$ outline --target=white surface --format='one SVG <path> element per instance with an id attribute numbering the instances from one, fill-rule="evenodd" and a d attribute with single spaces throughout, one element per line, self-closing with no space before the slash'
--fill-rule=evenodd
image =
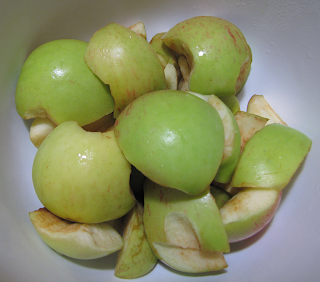
<path id="1" fill-rule="evenodd" d="M 29 122 L 24 122 L 15 111 L 14 99 L 15 85 L 22 65 L 27 55 L 40 44 L 59 38 L 72 38 L 88 40 L 95 31 L 112 21 L 128 26 L 139 21 L 145 22 L 149 41 L 155 33 L 165 31 L 181 20 L 200 15 L 213 15 L 229 19 L 242 30 L 253 51 L 252 71 L 245 87 L 240 95 L 242 110 L 252 94 L 262 94 L 289 125 L 303 132 L 313 140 L 313 147 L 298 174 L 285 190 L 283 199 L 275 218 L 265 231 L 244 242 L 232 245 L 232 253 L 225 255 L 230 268 L 217 274 L 181 275 L 159 263 L 152 273 L 136 281 L 238 281 L 309 281 L 319 281 L 320 271 L 318 264 L 320 257 L 320 189 L 319 169 L 320 113 L 319 84 L 320 2 L 316 0 L 279 1 L 262 0 L 186 1 L 122 1 L 82 1 L 45 1 L 1 0 L 0 7 L 1 58 L 0 63 L 1 126 L 0 137 L 0 282 L 41 281 L 121 281 L 113 276 L 116 255 L 89 262 L 71 260 L 58 255 L 50 249 L 40 240 L 28 218 L 28 212 L 41 207 L 33 189 L 31 178 L 31 167 L 36 150 L 29 140 L 28 132 Z"/>

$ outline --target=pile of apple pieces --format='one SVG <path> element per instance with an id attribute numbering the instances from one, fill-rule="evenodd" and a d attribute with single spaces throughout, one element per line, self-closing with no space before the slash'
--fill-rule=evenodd
<path id="1" fill-rule="evenodd" d="M 30 213 L 30 217 L 39 234 L 48 245 L 60 253 L 74 258 L 89 259 L 102 257 L 120 249 L 115 275 L 124 278 L 134 278 L 148 273 L 159 259 L 175 269 L 186 272 L 201 272 L 219 270 L 227 267 L 223 252 L 229 252 L 229 243 L 245 239 L 262 229 L 273 216 L 281 199 L 281 192 L 309 150 L 312 142 L 304 135 L 286 126 L 272 125 L 265 126 L 267 122 L 281 122 L 262 96 L 253 96 L 249 103 L 247 112 L 239 112 L 239 104 L 235 95 L 242 87 L 250 70 L 251 52 L 248 46 L 244 43 L 245 55 L 240 58 L 238 71 L 230 80 L 231 89 L 224 89 L 226 95 L 219 99 L 215 96 L 206 94 L 221 92 L 221 89 L 213 89 L 208 93 L 203 93 L 202 84 L 191 78 L 196 72 L 195 55 L 188 50 L 168 49 L 162 42 L 166 38 L 161 34 L 160 49 L 150 57 L 162 74 L 152 88 L 141 91 L 135 87 L 130 90 L 128 86 L 140 76 L 132 65 L 127 72 L 137 75 L 132 81 L 124 80 L 131 75 L 115 75 L 118 66 L 106 72 L 99 54 L 88 47 L 86 62 L 92 70 L 108 87 L 103 87 L 103 92 L 113 96 L 113 100 L 107 99 L 109 107 L 114 100 L 114 112 L 104 112 L 95 123 L 74 121 L 73 117 L 59 123 L 39 100 L 22 116 L 26 118 L 36 118 L 30 130 L 31 139 L 39 149 L 33 166 L 33 178 L 37 195 L 46 208 Z M 177 141 L 174 128 L 187 132 L 193 146 L 201 151 L 193 152 L 187 149 L 179 139 L 172 151 L 164 152 Z M 148 139 L 155 128 L 160 132 L 153 139 L 151 151 L 145 151 L 146 147 L 139 145 L 142 124 L 136 125 L 139 119 L 144 121 L 144 136 Z M 131 173 L 131 188 L 142 189 L 140 183 L 144 182 L 144 207 L 133 198 L 129 183 Z M 167 166 L 165 182 L 162 175 L 154 173 L 165 164 L 158 161 L 167 157 L 170 163 L 173 155 L 179 158 Z M 169 100 L 181 116 L 166 116 L 165 106 Z M 128 33 L 123 27 L 112 23 L 104 32 L 112 30 Z M 145 39 L 144 25 L 139 24 L 130 28 L 136 31 Z M 166 119 L 169 123 L 176 118 L 180 120 L 170 128 L 159 129 Z M 125 79 L 115 87 L 110 80 L 112 76 Z M 104 44 L 97 33 L 92 46 Z M 270 161 L 279 160 L 279 155 L 285 162 L 267 165 Z M 60 188 L 53 193 L 47 189 L 53 185 Z M 152 92 L 159 89 L 170 88 L 174 91 Z M 134 175 L 131 165 L 143 173 Z M 169 51 L 169 60 L 160 52 L 164 50 Z M 205 57 L 205 51 L 200 51 L 197 60 Z M 223 187 L 229 194 L 213 186 L 212 179 L 216 186 Z M 115 48 L 115 55 L 120 55 L 122 48 Z M 205 166 L 201 160 L 203 156 L 207 157 Z M 285 159 L 294 152 L 294 159 Z M 155 46 L 156 36 L 149 44 Z M 262 153 L 266 148 L 270 150 L 270 154 Z M 188 23 L 195 27 L 194 18 Z M 287 146 L 287 139 L 293 142 L 291 146 Z M 23 92 L 21 87 L 17 87 L 17 93 Z M 65 175 L 64 183 L 58 182 Z M 62 76 L 60 72 L 55 72 L 55 76 Z M 144 53 L 138 44 L 139 53 Z M 183 93 L 175 89 L 190 91 Z M 253 148 L 257 148 L 257 152 L 252 153 Z M 105 77 L 98 75 L 102 71 Z M 78 75 L 82 79 L 87 75 Z M 301 145 L 297 151 L 297 142 Z M 139 183 L 133 181 L 136 176 Z M 69 112 L 66 107 L 62 112 Z M 153 119 L 157 112 L 158 119 Z M 91 116 L 87 113 L 80 116 Z M 274 142 L 278 149 L 276 153 Z M 152 155 L 153 159 L 146 161 Z M 148 113 L 142 109 L 149 109 Z"/>

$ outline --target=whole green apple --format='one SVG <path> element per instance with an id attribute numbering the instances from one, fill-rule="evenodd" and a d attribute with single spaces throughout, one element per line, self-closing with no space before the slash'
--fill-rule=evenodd
<path id="1" fill-rule="evenodd" d="M 221 215 L 228 237 L 230 243 L 240 241 L 248 238 L 259 232 L 261 230 L 267 225 L 274 216 L 280 203 L 282 195 L 282 191 L 278 191 L 274 189 L 245 188 L 231 198 L 220 210 Z"/>
<path id="2" fill-rule="evenodd" d="M 235 25 L 228 21 L 217 17 L 207 16 L 199 16 L 182 21 L 170 29 L 162 38 L 163 42 L 171 49 L 179 54 L 184 55 L 187 59 L 191 72 L 189 83 L 189 90 L 195 92 L 203 94 L 214 94 L 219 97 L 233 95 L 239 92 L 242 88 L 249 74 L 252 60 L 252 55 L 251 50 L 242 33 Z"/>
<path id="3" fill-rule="evenodd" d="M 46 138 L 40 146 L 36 154 L 33 165 L 32 174 L 35 191 L 41 203 L 54 214 L 62 218 L 72 221 L 84 223 L 98 223 L 118 218 L 128 213 L 135 204 L 135 200 L 131 191 L 129 184 L 131 165 L 125 158 L 116 141 L 113 130 L 102 133 L 98 132 L 86 132 L 76 122 L 70 121 L 57 126 Z"/>
<path id="4" fill-rule="evenodd" d="M 86 65 L 83 59 L 88 43 L 79 40 L 63 39 L 48 42 L 42 45 L 33 51 L 27 59 L 22 68 L 17 85 L 15 99 L 17 111 L 22 118 L 26 119 L 30 119 L 38 117 L 50 119 L 57 125 L 65 121 L 76 121 L 82 126 L 93 122 L 114 111 L 114 102 L 109 87 L 103 84 L 91 71 Z"/>
<path id="5" fill-rule="evenodd" d="M 89 42 L 84 59 L 89 68 L 106 84 L 110 85 L 111 93 L 115 102 L 114 116 L 117 117 L 120 112 L 132 101 L 141 95 L 152 91 L 166 89 L 166 82 L 162 66 L 158 56 L 149 43 L 141 36 L 137 34 L 132 30 L 116 23 L 111 23 L 95 32 Z"/>
<path id="6" fill-rule="evenodd" d="M 115 124 L 115 134 L 119 145 L 128 161 L 151 180 L 161 185 L 181 190 L 188 194 L 193 195 L 199 194 L 207 188 L 214 178 L 222 160 L 224 145 L 224 131 L 221 119 L 217 111 L 209 104 L 196 96 L 182 91 L 164 90 L 146 94 L 131 102 L 118 117 Z"/>
<path id="7" fill-rule="evenodd" d="M 312 143 L 311 139 L 301 132 L 288 126 L 274 123 L 265 126 L 254 134 L 247 142 L 244 148 L 235 171 L 231 182 L 231 186 L 236 187 L 267 188 L 282 190 L 288 183 L 310 150 Z"/>

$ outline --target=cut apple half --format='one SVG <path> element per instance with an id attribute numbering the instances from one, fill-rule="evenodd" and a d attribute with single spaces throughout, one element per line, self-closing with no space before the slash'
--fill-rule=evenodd
<path id="1" fill-rule="evenodd" d="M 57 252 L 66 256 L 77 259 L 94 259 L 106 256 L 117 251 L 123 247 L 123 240 L 122 238 L 115 228 L 118 224 L 117 220 L 96 224 L 85 224 L 75 223 L 59 218 L 44 208 L 29 213 L 30 219 L 39 235 L 47 245 Z"/>
<path id="2" fill-rule="evenodd" d="M 263 95 L 253 95 L 249 101 L 247 107 L 247 112 L 253 114 L 258 115 L 262 117 L 268 118 L 268 120 L 267 124 L 277 123 L 285 125 L 287 125 L 281 118 L 273 109 L 270 105 L 266 100 Z"/>
<path id="3" fill-rule="evenodd" d="M 219 169 L 214 179 L 217 182 L 223 183 L 227 183 L 231 181 L 232 176 L 240 156 L 241 140 L 240 131 L 235 117 L 231 111 L 219 98 L 214 95 L 204 95 L 192 92 L 188 92 L 199 97 L 204 100 L 216 109 L 219 114 L 223 124 L 224 130 L 224 148 L 222 161 L 220 165 Z"/>
<path id="4" fill-rule="evenodd" d="M 126 215 L 125 220 L 125 227 L 123 235 L 124 244 L 118 255 L 115 271 L 115 276 L 120 278 L 131 279 L 140 277 L 148 273 L 153 269 L 157 262 L 157 258 L 154 254 L 149 244 L 145 233 L 143 219 L 143 207 L 141 204 L 137 203 L 135 207 Z"/>
<path id="5" fill-rule="evenodd" d="M 261 230 L 267 225 L 274 216 L 281 200 L 282 192 L 274 189 L 262 189 L 246 188 L 241 191 L 231 198 L 220 210 L 223 221 L 228 237 L 230 243 L 240 241 L 248 238 L 259 232 Z"/>

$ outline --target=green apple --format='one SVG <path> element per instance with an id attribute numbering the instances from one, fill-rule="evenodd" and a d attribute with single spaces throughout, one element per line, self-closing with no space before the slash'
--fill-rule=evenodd
<path id="1" fill-rule="evenodd" d="M 277 123 L 285 125 L 287 125 L 281 118 L 273 109 L 270 105 L 266 100 L 263 95 L 253 95 L 249 101 L 247 107 L 247 112 L 253 114 L 258 115 L 262 117 L 268 118 L 268 120 L 267 124 Z"/>
<path id="2" fill-rule="evenodd" d="M 137 203 L 137 205 L 126 215 L 125 222 L 125 227 L 123 235 L 124 245 L 120 251 L 118 255 L 115 271 L 115 276 L 120 278 L 131 279 L 140 277 L 148 273 L 153 269 L 157 262 L 157 258 L 154 254 L 148 242 L 145 232 L 143 220 L 143 212 L 144 210 L 141 204 Z"/>
<path id="3" fill-rule="evenodd" d="M 216 204 L 219 209 L 225 205 L 232 197 L 233 196 L 224 189 L 220 188 L 219 188 L 215 186 L 211 185 L 210 188 L 210 192 L 213 197 L 214 197 Z"/>
<path id="4" fill-rule="evenodd" d="M 282 191 L 278 191 L 274 189 L 252 188 L 245 188 L 230 199 L 220 210 L 221 215 L 230 243 L 243 240 L 252 236 L 264 228 L 274 216 L 280 203 L 282 195 Z"/>
<path id="5" fill-rule="evenodd" d="M 228 21 L 217 17 L 207 16 L 200 16 L 185 20 L 177 24 L 162 36 L 162 40 L 169 48 L 186 57 L 191 71 L 190 79 L 188 82 L 189 90 L 195 92 L 203 94 L 214 94 L 219 97 L 233 95 L 239 92 L 242 88 L 249 74 L 252 60 L 251 50 L 242 33 L 235 25 Z"/>
<path id="6" fill-rule="evenodd" d="M 286 186 L 310 150 L 312 142 L 306 135 L 299 131 L 285 125 L 275 123 L 266 126 L 259 130 L 249 139 L 244 148 L 231 182 L 231 186 L 237 187 L 268 188 L 280 190 Z"/>
<path id="7" fill-rule="evenodd" d="M 152 248 L 154 242 L 166 243 L 183 248 L 193 248 L 210 251 L 230 252 L 230 249 L 228 241 L 218 208 L 213 197 L 210 193 L 209 187 L 200 194 L 195 196 L 189 195 L 179 190 L 161 186 L 147 179 L 144 184 L 144 224 L 148 240 Z"/>
<path id="8" fill-rule="evenodd" d="M 89 68 L 106 84 L 110 86 L 111 92 L 115 103 L 114 116 L 117 117 L 122 110 L 132 101 L 138 97 L 146 93 L 157 90 L 166 89 L 166 83 L 162 65 L 156 53 L 147 41 L 141 36 L 137 34 L 132 30 L 116 23 L 111 23 L 94 33 L 90 40 L 85 54 L 84 59 Z"/>
<path id="9" fill-rule="evenodd" d="M 227 236 L 222 222 L 220 213 L 214 199 L 210 193 L 209 188 L 197 196 L 190 196 L 179 190 L 161 186 L 147 179 L 144 186 L 145 199 L 144 197 L 145 208 L 143 218 L 147 237 L 152 250 L 159 259 L 170 267 L 180 271 L 192 273 L 199 272 L 215 271 L 228 267 L 224 259 L 223 252 L 228 252 L 230 249 Z"/>
<path id="10" fill-rule="evenodd" d="M 240 131 L 235 117 L 231 111 L 219 98 L 214 95 L 203 95 L 192 92 L 188 92 L 199 97 L 208 102 L 212 106 L 216 109 L 219 114 L 223 124 L 224 130 L 224 149 L 222 161 L 215 177 L 214 181 L 221 183 L 229 183 L 231 180 L 234 171 L 240 157 L 241 141 Z"/>
<path id="11" fill-rule="evenodd" d="M 161 185 L 181 190 L 188 194 L 193 195 L 199 194 L 208 187 L 216 175 L 222 159 L 224 144 L 224 133 L 222 121 L 217 111 L 203 100 L 191 94 L 179 91 L 165 90 L 146 94 L 138 98 L 128 105 L 117 118 L 115 125 L 115 135 L 120 147 L 128 161 L 151 180 Z"/>
<path id="12" fill-rule="evenodd" d="M 235 114 L 235 118 L 237 122 L 240 131 L 241 139 L 241 152 L 242 152 L 247 142 L 257 131 L 261 129 L 267 124 L 268 120 L 269 119 L 265 118 L 247 112 L 239 111 Z"/>
<path id="13" fill-rule="evenodd" d="M 48 118 L 57 125 L 65 121 L 76 121 L 82 126 L 91 123 L 112 112 L 114 108 L 114 102 L 109 87 L 103 84 L 91 71 L 86 65 L 83 59 L 88 43 L 79 40 L 63 39 L 48 42 L 42 45 L 33 51 L 27 59 L 22 68 L 17 85 L 15 99 L 17 111 L 22 118 L 26 119 L 30 119 L 38 117 L 44 118 Z"/>
<path id="14" fill-rule="evenodd" d="M 110 221 L 97 224 L 88 224 L 76 223 L 64 220 L 56 216 L 44 208 L 40 209 L 29 213 L 30 219 L 39 235 L 47 245 L 57 252 L 66 256 L 77 259 L 94 259 L 106 256 L 117 251 L 123 247 L 123 239 L 117 231 L 115 227 L 119 224 L 118 220 Z"/>
<path id="15" fill-rule="evenodd" d="M 58 126 L 48 135 L 39 148 L 34 159 L 32 174 L 35 191 L 41 203 L 54 214 L 62 218 L 72 221 L 84 223 L 98 223 L 118 218 L 128 213 L 135 204 L 135 200 L 131 191 L 129 184 L 131 165 L 125 158 L 116 141 L 113 130 L 102 133 L 98 132 L 86 132 L 75 121 L 68 121 Z"/>

